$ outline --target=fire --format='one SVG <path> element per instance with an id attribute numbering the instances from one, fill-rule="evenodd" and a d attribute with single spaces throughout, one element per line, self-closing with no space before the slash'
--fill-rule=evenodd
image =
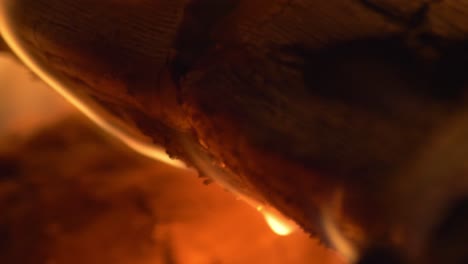
<path id="1" fill-rule="evenodd" d="M 180 168 L 187 169 L 187 166 L 181 161 L 170 159 L 163 149 L 133 137 L 124 131 L 119 125 L 108 121 L 86 104 L 82 102 L 81 98 L 68 89 L 66 82 L 55 77 L 52 73 L 47 71 L 47 67 L 42 67 L 41 62 L 35 59 L 33 55 L 27 50 L 21 41 L 16 35 L 14 24 L 8 13 L 8 1 L 5 1 L 0 8 L 0 33 L 9 47 L 24 64 L 41 79 L 92 121 L 111 135 L 119 139 L 132 149 L 141 154 L 173 166 Z M 235 187 L 224 184 L 223 179 L 218 179 L 219 184 L 229 190 L 262 213 L 267 223 L 273 232 L 281 236 L 289 235 L 297 229 L 296 224 L 282 215 L 276 210 L 267 206 L 259 205 L 260 203 L 240 194 Z"/>
<path id="2" fill-rule="evenodd" d="M 275 210 L 261 205 L 257 205 L 256 208 L 260 213 L 262 213 L 266 222 L 272 231 L 276 234 L 280 236 L 287 236 L 291 234 L 295 231 L 297 230 L 297 224 L 292 221 L 283 216 L 283 215 Z"/>
<path id="3" fill-rule="evenodd" d="M 338 226 L 335 220 L 340 211 L 342 210 L 343 192 L 342 190 L 337 190 L 334 196 L 332 197 L 331 202 L 329 207 L 322 207 L 322 223 L 326 234 L 329 240 L 337 251 L 340 252 L 343 257 L 347 259 L 350 263 L 354 263 L 358 259 L 358 255 L 357 250 L 351 242 L 344 235 L 342 231 Z"/>
<path id="4" fill-rule="evenodd" d="M 287 222 L 287 220 L 281 219 L 278 217 L 269 213 L 264 213 L 264 216 L 267 223 L 271 229 L 274 233 L 281 236 L 285 236 L 289 235 L 295 231 L 296 227 L 292 224 Z"/>
<path id="5" fill-rule="evenodd" d="M 47 71 L 46 67 L 42 67 L 40 62 L 35 59 L 28 51 L 21 42 L 19 38 L 15 34 L 14 24 L 9 17 L 7 9 L 8 0 L 0 8 L 0 33 L 9 47 L 24 64 L 42 80 L 56 91 L 81 112 L 104 130 L 113 136 L 119 139 L 131 148 L 141 154 L 149 157 L 180 168 L 186 168 L 185 164 L 180 161 L 171 159 L 162 148 L 150 144 L 134 138 L 112 123 L 107 121 L 99 115 L 92 109 L 82 102 L 72 91 L 68 90 L 62 80 L 58 80 L 54 75 Z"/>
<path id="6" fill-rule="evenodd" d="M 325 215 L 323 221 L 325 231 L 327 234 L 328 238 L 332 243 L 336 250 L 351 263 L 356 261 L 357 257 L 356 249 L 354 249 L 350 242 L 345 238 L 329 215 Z"/>

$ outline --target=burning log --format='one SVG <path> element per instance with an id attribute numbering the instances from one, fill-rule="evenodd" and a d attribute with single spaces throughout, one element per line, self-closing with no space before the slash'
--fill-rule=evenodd
<path id="1" fill-rule="evenodd" d="M 297 233 L 288 237 L 278 236 L 271 231 L 257 212 L 214 185 L 206 186 L 190 171 L 177 169 L 141 156 L 109 139 L 106 134 L 96 130 L 89 121 L 77 116 L 69 116 L 26 137 L 17 137 L 14 142 L 9 136 L 0 137 L 0 253 L 0 262 L 7 264 L 19 263 L 24 264 L 77 264 L 90 263 L 141 264 L 148 263 L 165 264 L 188 263 L 300 263 L 316 261 L 332 264 L 342 263 L 336 254 L 320 246 L 305 234 Z"/>
<path id="2" fill-rule="evenodd" d="M 8 2 L 8 18 L 2 23 L 15 26 L 3 31 L 6 36 L 15 35 L 18 45 L 28 51 L 41 68 L 59 79 L 86 101 L 95 103 L 165 148 L 169 154 L 204 172 L 196 157 L 207 157 L 217 171 L 229 173 L 232 184 L 250 194 L 258 195 L 298 222 L 309 233 L 330 241 L 330 228 L 321 215 L 328 215 L 339 223 L 339 228 L 359 251 L 375 243 L 412 248 L 408 254 L 417 257 L 424 242 L 407 243 L 414 234 L 408 229 L 410 218 L 415 217 L 432 225 L 435 219 L 421 219 L 428 211 L 412 217 L 400 198 L 412 197 L 413 188 L 399 189 L 409 176 L 405 173 L 436 141 L 454 115 L 463 111 L 467 76 L 464 69 L 467 62 L 468 5 L 461 1 L 409 1 L 363 0 L 359 1 L 265 0 L 149 0 L 133 1 L 17 0 Z M 459 193 L 466 193 L 466 179 L 461 177 L 463 183 Z M 423 198 L 433 193 L 425 188 Z"/>

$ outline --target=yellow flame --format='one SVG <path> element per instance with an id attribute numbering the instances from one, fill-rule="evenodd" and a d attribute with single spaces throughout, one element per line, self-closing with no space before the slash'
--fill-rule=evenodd
<path id="1" fill-rule="evenodd" d="M 353 263 L 357 260 L 357 256 L 356 251 L 349 241 L 343 236 L 334 222 L 327 213 L 326 215 L 325 213 L 323 221 L 324 228 L 328 238 L 330 240 L 337 251 L 350 262 Z"/>
<path id="2" fill-rule="evenodd" d="M 255 206 L 258 211 L 263 214 L 265 220 L 268 225 L 273 232 L 278 235 L 282 236 L 286 236 L 291 234 L 298 229 L 297 225 L 293 220 L 288 219 L 276 210 L 270 207 L 265 207 L 267 206 L 259 204 Z M 253 205 L 254 201 L 250 201 L 246 202 Z"/>
<path id="3" fill-rule="evenodd" d="M 324 230 L 329 240 L 338 252 L 351 263 L 353 263 L 357 260 L 358 256 L 357 250 L 351 242 L 345 237 L 343 233 L 339 228 L 335 220 L 337 215 L 342 209 L 343 191 L 338 189 L 333 197 L 332 196 L 331 202 L 329 207 L 322 207 L 322 221 Z"/>
<path id="4" fill-rule="evenodd" d="M 274 215 L 268 213 L 264 213 L 264 217 L 267 223 L 273 232 L 281 236 L 285 236 L 289 235 L 295 231 L 296 227 L 292 225 L 293 224 L 286 222 L 290 220 L 285 220 L 278 217 Z"/>
<path id="5" fill-rule="evenodd" d="M 188 153 L 198 169 L 203 172 L 204 175 L 208 175 L 224 188 L 236 196 L 236 199 L 244 201 L 261 213 L 262 213 L 267 223 L 276 234 L 284 236 L 289 235 L 297 229 L 297 224 L 284 216 L 276 209 L 264 203 L 257 199 L 250 193 L 243 192 L 236 184 L 228 180 L 234 176 L 228 174 L 232 173 L 225 170 L 221 171 L 216 169 L 214 166 L 210 165 L 209 160 L 204 157 L 203 153 L 197 153 L 191 145 L 186 142 L 185 146 Z M 221 165 L 221 167 L 226 167 L 226 165 Z"/>
<path id="6" fill-rule="evenodd" d="M 162 148 L 140 141 L 129 135 L 111 123 L 105 120 L 89 107 L 81 102 L 73 92 L 67 89 L 63 82 L 59 80 L 51 73 L 46 70 L 46 67 L 42 67 L 40 62 L 33 57 L 28 51 L 20 40 L 15 34 L 14 26 L 12 20 L 9 16 L 8 5 L 12 3 L 8 0 L 3 0 L 0 4 L 0 33 L 7 44 L 19 59 L 34 73 L 86 116 L 104 130 L 113 136 L 119 139 L 125 144 L 137 152 L 148 157 L 155 159 L 179 168 L 187 168 L 185 164 L 178 160 L 174 160 L 169 157 Z"/>

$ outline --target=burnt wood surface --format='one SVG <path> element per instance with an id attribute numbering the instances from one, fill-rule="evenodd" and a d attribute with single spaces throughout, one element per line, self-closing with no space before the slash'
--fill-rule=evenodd
<path id="1" fill-rule="evenodd" d="M 365 228 L 366 236 L 391 240 L 386 232 L 394 219 L 383 191 L 391 180 L 414 161 L 456 112 L 463 106 L 467 77 L 468 47 L 466 41 L 468 30 L 468 2 L 461 0 L 419 1 L 393 0 L 316 1 L 310 0 L 27 0 L 17 0 L 11 11 L 16 20 L 21 38 L 41 61 L 56 74 L 73 82 L 73 89 L 84 91 L 102 106 L 166 147 L 170 155 L 193 163 L 180 139 L 191 142 L 194 149 L 208 154 L 219 167 L 234 172 L 239 181 L 298 222 L 307 231 L 318 236 L 322 233 L 318 215 L 322 206 L 328 203 L 337 189 L 343 188 L 347 203 L 345 207 L 347 218 Z"/>

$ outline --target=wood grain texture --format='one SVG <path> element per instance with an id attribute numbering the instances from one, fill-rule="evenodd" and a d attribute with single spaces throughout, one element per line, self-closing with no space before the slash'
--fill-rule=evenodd
<path id="1" fill-rule="evenodd" d="M 235 172 L 243 184 L 290 216 L 309 232 L 321 236 L 319 208 L 328 203 L 338 188 L 344 189 L 346 198 L 346 214 L 358 227 L 363 227 L 369 240 L 392 240 L 388 232 L 395 219 L 388 214 L 389 198 L 382 195 L 389 182 L 419 156 L 424 146 L 429 145 L 447 120 L 463 106 L 467 80 L 465 69 L 467 64 L 468 4 L 461 0 L 429 1 L 397 1 L 375 0 L 350 1 L 276 0 L 181 0 L 125 1 L 19 0 L 14 10 L 22 37 L 36 54 L 56 73 L 74 81 L 76 89 L 83 90 L 102 105 L 166 147 L 172 155 L 192 162 L 180 139 L 187 139 L 193 148 L 210 156 L 219 167 Z M 359 242 L 365 245 L 367 238 Z"/>

